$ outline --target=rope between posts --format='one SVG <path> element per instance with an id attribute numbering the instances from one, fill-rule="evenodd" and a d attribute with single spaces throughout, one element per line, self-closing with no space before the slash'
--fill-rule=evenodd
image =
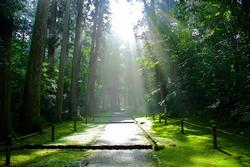
<path id="1" fill-rule="evenodd" d="M 33 136 L 37 135 L 42 133 L 44 131 L 39 131 L 37 132 L 23 136 L 19 137 L 15 137 L 14 139 L 16 140 L 20 140 Z"/>
<path id="2" fill-rule="evenodd" d="M 28 138 L 29 137 L 34 136 L 40 134 L 41 134 L 46 130 L 50 129 L 52 127 L 50 126 L 40 131 L 36 132 L 23 136 L 18 137 L 14 136 L 13 137 L 14 140 L 16 141 Z M 0 141 L 0 145 L 4 145 L 5 143 L 5 141 L 1 142 Z"/>
<path id="3" fill-rule="evenodd" d="M 217 129 L 217 132 L 219 132 L 229 135 L 237 137 L 248 140 L 250 140 L 250 138 L 244 137 L 245 136 L 238 135 L 228 132 L 225 131 L 220 129 Z M 210 130 L 212 130 L 212 128 L 211 127 L 203 126 L 196 124 L 195 124 L 188 122 L 184 121 L 184 123 L 185 123 L 192 126 L 203 128 Z"/>
<path id="4" fill-rule="evenodd" d="M 50 127 L 48 128 L 42 130 L 42 131 L 35 132 L 24 136 L 16 137 L 14 135 L 13 139 L 16 141 L 20 140 L 33 136 L 43 133 L 44 130 L 46 130 L 50 129 Z M 4 144 L 6 142 L 4 141 L 2 142 L 0 142 L 0 145 Z"/>
<path id="5" fill-rule="evenodd" d="M 196 124 L 195 124 L 188 122 L 184 121 L 184 123 L 185 123 L 192 126 L 203 128 L 210 130 L 212 130 L 212 128 L 211 127 L 203 126 Z"/>
<path id="6" fill-rule="evenodd" d="M 219 129 L 217 129 L 217 132 L 219 132 L 229 135 L 237 137 L 248 140 L 250 140 L 250 138 L 235 134 L 229 132 Z M 186 121 L 182 121 L 185 123 L 189 125 L 197 127 L 206 129 L 211 130 L 212 130 L 212 128 L 207 126 L 204 126 L 192 123 Z M 177 120 L 169 117 L 167 117 L 167 119 L 175 120 Z"/>
<path id="7" fill-rule="evenodd" d="M 218 129 L 217 130 L 217 131 L 225 134 L 235 136 L 243 139 L 250 140 L 250 138 L 239 135 L 228 132 Z"/>
<path id="8" fill-rule="evenodd" d="M 42 130 L 34 133 L 23 136 L 19 137 L 15 137 L 14 139 L 16 140 L 20 140 L 33 136 L 43 133 L 44 131 L 50 129 L 50 127 L 47 128 Z"/>

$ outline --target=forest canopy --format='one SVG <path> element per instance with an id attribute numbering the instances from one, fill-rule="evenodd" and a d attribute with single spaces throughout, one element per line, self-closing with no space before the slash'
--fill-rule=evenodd
<path id="1" fill-rule="evenodd" d="M 162 113 L 175 117 L 194 116 L 222 121 L 226 126 L 235 126 L 245 129 L 249 128 L 250 116 L 250 2 L 246 0 L 196 0 L 130 0 L 116 11 L 111 8 L 119 2 L 110 0 L 1 0 L 0 5 L 0 125 L 0 141 L 8 134 L 20 133 L 25 134 L 41 130 L 50 123 L 60 122 L 64 120 L 91 117 L 92 113 L 109 111 L 114 112 L 120 111 L 141 112 L 148 114 Z"/>

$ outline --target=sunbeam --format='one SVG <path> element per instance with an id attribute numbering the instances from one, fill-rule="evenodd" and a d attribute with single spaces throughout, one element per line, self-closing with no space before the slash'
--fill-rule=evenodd
<path id="1" fill-rule="evenodd" d="M 111 33 L 106 37 L 107 43 L 105 47 L 102 51 L 102 62 L 100 62 L 100 75 L 102 79 L 103 85 L 102 89 L 103 97 L 103 104 L 102 109 L 105 111 L 111 111 L 115 112 L 123 110 L 142 112 L 145 112 L 143 83 L 137 62 L 137 57 L 139 56 L 137 52 L 137 48 L 134 32 L 134 27 L 142 16 L 142 12 L 143 8 L 142 4 L 137 2 L 115 1 L 111 1 L 111 5 L 110 7 L 112 15 L 111 16 Z"/>
<path id="2" fill-rule="evenodd" d="M 142 3 L 136 2 L 128 2 L 124 0 L 117 0 L 115 1 L 111 1 L 111 5 L 110 7 L 112 15 L 111 16 L 111 23 L 112 25 L 111 32 L 116 34 L 117 35 L 123 40 L 127 42 L 134 42 L 134 34 L 133 29 L 135 25 L 138 21 L 143 15 L 142 10 L 143 10 L 143 6 Z"/>

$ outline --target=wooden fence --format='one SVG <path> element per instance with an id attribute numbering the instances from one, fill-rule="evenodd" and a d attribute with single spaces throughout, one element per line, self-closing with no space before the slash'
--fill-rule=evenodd
<path id="1" fill-rule="evenodd" d="M 82 148 L 77 148 L 77 146 L 68 147 L 64 147 L 56 146 L 58 147 L 53 146 L 49 146 L 37 144 L 33 145 L 27 145 L 19 147 L 12 147 L 12 140 L 19 141 L 17 140 L 22 140 L 27 138 L 30 137 L 44 133 L 44 130 L 47 130 L 51 128 L 51 142 L 55 142 L 56 128 L 54 124 L 50 124 L 52 125 L 48 128 L 47 129 L 43 129 L 43 131 L 36 132 L 34 133 L 19 137 L 14 137 L 13 139 L 11 135 L 8 135 L 6 138 L 5 144 L 6 146 L 3 151 L 5 151 L 6 158 L 5 161 L 5 165 L 8 166 L 10 165 L 11 159 L 11 151 L 13 150 L 30 149 L 65 149 L 75 148 L 80 149 L 84 149 Z M 74 132 L 76 132 L 77 128 L 77 122 L 75 119 L 73 125 Z"/>
<path id="2" fill-rule="evenodd" d="M 221 133 L 235 137 L 237 137 L 246 140 L 250 142 L 250 138 L 235 134 L 219 129 L 216 128 L 218 127 L 214 124 L 210 126 L 212 127 L 204 126 L 200 125 L 185 121 L 183 120 L 185 119 L 181 119 L 180 122 L 180 131 L 183 135 L 184 133 L 185 124 L 195 127 L 206 129 L 211 131 L 212 141 L 213 147 L 214 149 L 218 149 L 218 145 L 217 134 L 220 133 Z M 163 117 L 164 121 L 164 125 L 167 125 L 167 120 L 172 118 L 163 114 L 159 114 L 159 123 L 163 122 L 161 120 Z M 155 120 L 155 116 L 153 113 L 152 116 L 153 120 Z M 175 120 L 177 119 L 172 119 Z"/>

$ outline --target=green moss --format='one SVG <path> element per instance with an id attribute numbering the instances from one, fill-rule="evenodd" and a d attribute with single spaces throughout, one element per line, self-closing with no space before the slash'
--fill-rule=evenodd
<path id="1" fill-rule="evenodd" d="M 14 146 L 18 146 L 28 144 L 47 144 L 51 143 L 51 128 L 48 128 L 44 130 L 42 134 L 34 136 L 21 140 L 13 140 L 13 142 Z M 62 137 L 70 135 L 74 133 L 74 122 L 72 121 L 68 121 L 66 122 L 65 122 L 58 124 L 55 125 L 55 142 L 58 142 L 58 139 L 62 138 Z M 83 121 L 77 121 L 77 132 L 81 131 L 82 132 L 86 130 L 88 128 L 92 126 L 90 125 L 85 125 Z"/>
<path id="2" fill-rule="evenodd" d="M 199 166 L 206 167 L 216 166 L 223 167 L 233 167 L 250 166 L 250 147 L 247 141 L 242 140 L 236 137 L 232 137 L 218 133 L 218 140 L 219 150 L 213 149 L 212 143 L 212 139 L 210 130 L 203 129 L 189 126 L 185 125 L 185 133 L 183 136 L 180 132 L 180 120 L 168 120 L 168 126 L 164 126 L 164 123 L 158 123 L 158 120 L 153 124 L 151 133 L 160 143 L 165 146 L 162 150 L 153 152 L 155 166 L 164 166 L 177 167 L 181 166 L 190 167 L 201 167 Z"/>
<path id="3" fill-rule="evenodd" d="M 44 150 L 38 149 L 40 150 L 28 150 L 12 151 L 11 158 L 11 166 L 59 166 L 75 166 L 81 160 L 86 159 L 84 158 L 92 152 L 89 151 L 80 151 L 76 150 L 72 151 L 58 150 Z M 81 121 L 77 121 L 77 132 L 74 132 L 73 121 L 68 121 L 55 125 L 55 142 L 51 142 L 51 129 L 45 129 L 43 134 L 38 135 L 30 137 L 26 139 L 15 141 L 14 139 L 13 142 L 14 147 L 15 147 L 27 144 L 82 144 L 75 141 L 75 137 L 80 133 L 84 133 L 87 129 L 97 125 L 90 124 L 86 125 Z M 5 155 L 2 151 L 0 154 L 0 166 L 5 164 Z"/>
<path id="4" fill-rule="evenodd" d="M 35 167 L 43 166 L 50 167 L 55 167 L 68 166 L 66 167 L 73 166 L 77 166 L 81 160 L 82 161 L 87 158 L 86 157 L 90 155 L 92 153 L 89 151 L 81 151 L 73 150 L 75 151 L 55 150 L 23 150 L 21 151 L 15 151 L 12 153 L 11 160 L 11 166 L 18 166 L 22 167 L 26 166 Z M 1 152 L 0 157 L 0 166 L 4 164 L 4 156 Z"/>

